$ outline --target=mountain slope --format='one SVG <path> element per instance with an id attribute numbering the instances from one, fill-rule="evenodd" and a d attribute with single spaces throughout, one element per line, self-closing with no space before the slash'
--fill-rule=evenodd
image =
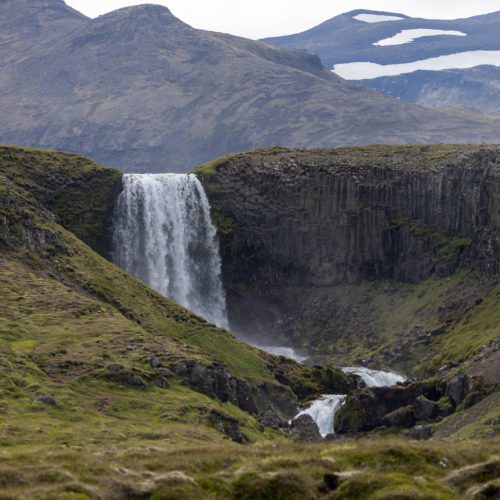
<path id="1" fill-rule="evenodd" d="M 322 68 L 318 59 L 302 51 L 287 52 L 262 43 L 193 29 L 177 19 L 164 7 L 147 5 L 122 9 L 93 20 L 77 16 L 70 10 L 58 10 L 69 23 L 65 30 L 53 29 L 49 8 L 40 23 L 48 22 L 46 29 L 32 29 L 34 3 L 8 0 L 0 5 L 0 30 L 27 32 L 26 38 L 37 41 L 32 53 L 9 42 L 3 44 L 0 78 L 0 130 L 3 141 L 80 152 L 127 171 L 183 171 L 228 152 L 269 145 L 308 146 L 330 146 L 345 144 L 470 141 L 495 141 L 499 136 L 500 125 L 440 114 L 405 104 L 362 86 L 346 82 Z M 64 4 L 59 0 L 45 0 L 57 10 Z"/>
<path id="2" fill-rule="evenodd" d="M 385 65 L 411 62 L 456 53 L 477 50 L 500 51 L 500 41 L 497 35 L 500 25 L 500 12 L 465 19 L 443 20 L 411 18 L 401 14 L 366 10 L 356 10 L 335 17 L 302 33 L 279 37 L 265 39 L 265 41 L 281 48 L 302 48 L 319 55 L 325 66 L 331 68 L 337 64 L 359 62 L 370 62 Z M 403 30 L 425 29 L 462 32 L 467 36 L 446 35 L 428 36 L 415 39 L 413 42 L 394 45 L 378 46 L 374 44 L 394 36 Z M 387 15 L 397 17 L 397 20 L 378 22 L 365 22 L 355 18 L 364 14 L 375 16 Z"/>
<path id="3" fill-rule="evenodd" d="M 356 80 L 405 101 L 433 108 L 456 107 L 468 107 L 487 114 L 496 113 L 497 106 L 498 68 L 500 64 L 500 42 L 497 34 L 500 28 L 500 12 L 465 19 L 447 20 L 433 20 L 410 18 L 404 15 L 384 12 L 357 10 L 336 17 L 300 34 L 266 39 L 267 42 L 282 48 L 302 48 L 319 55 L 327 68 L 334 68 L 338 74 L 352 80 Z M 489 68 L 457 69 L 487 64 L 497 64 Z M 372 17 L 374 22 L 363 21 L 363 16 Z M 382 16 L 389 16 L 394 19 L 384 21 Z"/>
<path id="4" fill-rule="evenodd" d="M 363 82 L 402 100 L 431 108 L 456 107 L 470 108 L 488 115 L 500 115 L 500 68 L 493 66 L 480 66 L 470 69 L 434 71 L 418 71 L 413 73 L 373 79 Z"/>

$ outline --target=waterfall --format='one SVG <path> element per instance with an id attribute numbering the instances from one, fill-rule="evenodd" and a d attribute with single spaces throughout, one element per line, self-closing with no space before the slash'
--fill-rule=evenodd
<path id="1" fill-rule="evenodd" d="M 216 230 L 210 218 L 210 206 L 202 185 L 194 175 L 166 174 L 129 174 L 123 176 L 123 189 L 118 199 L 115 215 L 115 227 L 113 239 L 113 261 L 127 272 L 141 279 L 161 294 L 191 310 L 208 321 L 220 327 L 228 328 L 225 295 L 221 280 L 221 265 Z"/>
<path id="2" fill-rule="evenodd" d="M 391 372 L 373 370 L 362 367 L 346 367 L 341 369 L 346 373 L 352 373 L 359 376 L 365 383 L 367 387 L 390 387 L 406 381 L 406 378 L 398 374 Z"/>

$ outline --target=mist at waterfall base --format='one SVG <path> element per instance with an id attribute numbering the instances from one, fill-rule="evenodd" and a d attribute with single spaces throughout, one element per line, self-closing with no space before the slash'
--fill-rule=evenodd
<path id="1" fill-rule="evenodd" d="M 221 264 L 216 229 L 211 220 L 209 202 L 201 184 L 195 175 L 173 174 L 128 174 L 123 176 L 123 188 L 116 205 L 113 241 L 113 261 L 125 271 L 141 279 L 158 292 L 219 327 L 228 328 L 225 294 L 221 279 Z"/>

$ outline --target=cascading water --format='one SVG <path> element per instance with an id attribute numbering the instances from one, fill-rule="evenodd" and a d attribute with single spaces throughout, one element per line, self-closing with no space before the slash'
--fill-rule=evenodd
<path id="1" fill-rule="evenodd" d="M 307 408 L 296 415 L 295 419 L 302 415 L 306 414 L 311 416 L 317 425 L 322 438 L 334 432 L 334 425 L 335 415 L 345 402 L 347 397 L 346 395 L 323 395 L 320 399 L 316 400 Z M 388 372 L 372 370 L 362 367 L 347 367 L 341 369 L 347 373 L 352 373 L 360 376 L 365 383 L 367 387 L 389 387 L 404 382 L 407 378 L 392 372 Z"/>
<path id="2" fill-rule="evenodd" d="M 201 184 L 195 175 L 167 174 L 128 174 L 123 177 L 123 189 L 118 199 L 115 216 L 115 228 L 113 242 L 113 261 L 127 272 L 143 280 L 158 292 L 189 309 L 219 327 L 228 328 L 225 295 L 221 280 L 221 265 L 216 230 L 211 220 L 209 202 Z"/>
<path id="3" fill-rule="evenodd" d="M 311 416 L 316 423 L 322 437 L 325 437 L 330 434 L 334 433 L 334 419 L 337 412 L 344 403 L 346 399 L 347 395 L 326 395 L 321 398 L 313 402 L 310 407 L 300 412 L 295 418 L 295 419 L 305 414 Z"/>
<path id="4" fill-rule="evenodd" d="M 346 367 L 341 369 L 346 373 L 351 373 L 359 376 L 365 383 L 367 387 L 390 387 L 406 381 L 406 378 L 398 374 L 391 372 L 373 370 L 362 367 Z"/>

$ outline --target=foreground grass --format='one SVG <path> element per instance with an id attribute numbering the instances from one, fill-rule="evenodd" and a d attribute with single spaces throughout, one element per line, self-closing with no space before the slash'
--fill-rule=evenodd
<path id="1" fill-rule="evenodd" d="M 335 498 L 342 499 L 456 499 L 495 479 L 499 467 L 500 441 L 453 444 L 441 442 L 420 443 L 393 439 L 374 439 L 349 442 L 333 442 L 320 445 L 297 445 L 280 441 L 256 445 L 214 444 L 192 447 L 167 444 L 161 440 L 132 442 L 103 448 L 95 445 L 69 445 L 65 447 L 21 447 L 0 451 L 0 470 L 1 498 L 52 498 L 56 499 L 131 498 L 169 499 L 180 498 L 297 499 Z M 460 468 L 487 461 L 497 464 L 472 473 L 469 469 L 456 473 Z"/>

